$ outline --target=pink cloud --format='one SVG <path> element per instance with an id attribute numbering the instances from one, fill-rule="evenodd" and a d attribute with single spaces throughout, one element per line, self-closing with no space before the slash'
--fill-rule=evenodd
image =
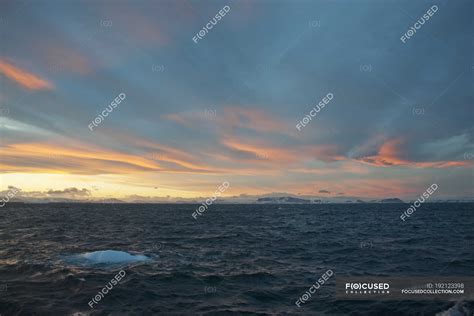
<path id="1" fill-rule="evenodd" d="M 53 84 L 46 80 L 41 78 L 38 76 L 17 67 L 11 64 L 4 60 L 0 59 L 0 73 L 22 87 L 29 90 L 53 90 Z"/>

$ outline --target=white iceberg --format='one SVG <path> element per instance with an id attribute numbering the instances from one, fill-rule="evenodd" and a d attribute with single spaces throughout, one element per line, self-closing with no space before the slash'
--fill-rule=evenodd
<path id="1" fill-rule="evenodd" d="M 121 251 L 109 250 L 103 251 L 97 251 L 85 253 L 80 256 L 89 261 L 96 263 L 125 263 L 150 260 L 149 258 L 143 255 L 132 255 L 126 252 Z"/>
<path id="2" fill-rule="evenodd" d="M 99 251 L 89 252 L 77 255 L 70 256 L 67 261 L 83 265 L 110 264 L 123 264 L 136 263 L 150 260 L 150 258 L 144 255 L 133 255 L 126 252 L 113 250 L 105 250 Z"/>

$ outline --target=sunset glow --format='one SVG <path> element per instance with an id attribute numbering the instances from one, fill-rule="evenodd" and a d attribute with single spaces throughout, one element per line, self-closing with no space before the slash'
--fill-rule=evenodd
<path id="1" fill-rule="evenodd" d="M 116 198 L 126 201 L 207 197 L 223 180 L 233 184 L 223 196 L 262 195 L 276 192 L 317 197 L 408 198 L 416 196 L 435 179 L 440 185 L 439 197 L 460 198 L 472 196 L 473 155 L 472 100 L 465 92 L 472 79 L 465 65 L 447 65 L 452 59 L 461 60 L 455 45 L 463 41 L 462 34 L 454 34 L 444 53 L 438 54 L 420 40 L 418 50 L 409 52 L 411 61 L 431 67 L 445 64 L 447 71 L 416 79 L 404 56 L 411 46 L 397 44 L 392 52 L 381 50 L 369 56 L 367 47 L 393 46 L 381 25 L 372 38 L 362 43 L 343 26 L 319 27 L 311 14 L 288 7 L 284 23 L 265 35 L 268 44 L 263 51 L 254 49 L 262 36 L 255 31 L 270 15 L 274 19 L 284 12 L 264 11 L 258 2 L 242 1 L 234 4 L 216 28 L 194 42 L 192 37 L 206 21 L 200 18 L 198 3 L 168 3 L 165 10 L 158 10 L 158 3 L 149 2 L 132 7 L 130 3 L 91 3 L 92 15 L 81 9 L 80 2 L 31 4 L 23 9 L 24 19 L 11 19 L 2 42 L 6 45 L 0 54 L 0 89 L 1 175 L 0 190 L 5 191 L 11 186 L 19 188 L 25 197 L 46 198 L 53 196 L 93 200 Z M 301 131 L 295 126 L 329 91 L 335 96 Z M 120 92 L 128 96 L 92 129 L 87 126 L 105 110 Z M 340 53 L 352 49 L 353 59 L 340 59 Z M 329 40 L 335 33 L 347 39 L 344 43 Z M 1 6 L 4 13 L 15 9 L 10 2 Z M 68 16 L 68 28 L 60 27 Z"/>

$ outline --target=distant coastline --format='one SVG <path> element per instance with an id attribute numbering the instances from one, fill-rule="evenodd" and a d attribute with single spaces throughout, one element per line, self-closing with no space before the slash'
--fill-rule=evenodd
<path id="1" fill-rule="evenodd" d="M 395 198 L 364 200 L 359 199 L 342 201 L 340 200 L 303 199 L 293 197 L 283 196 L 285 197 L 265 198 L 259 198 L 255 200 L 244 201 L 228 199 L 222 199 L 215 202 L 215 204 L 219 204 L 238 205 L 243 204 L 268 205 L 302 205 L 347 204 L 409 204 L 415 200 L 403 200 Z M 62 199 L 58 200 L 15 200 L 6 204 L 72 204 L 70 203 L 79 204 L 170 204 L 193 205 L 202 203 L 199 199 L 182 200 L 172 201 L 127 201 L 116 199 L 92 200 L 83 200 Z M 438 199 L 426 203 L 436 204 L 441 203 L 474 203 L 474 199 Z"/>

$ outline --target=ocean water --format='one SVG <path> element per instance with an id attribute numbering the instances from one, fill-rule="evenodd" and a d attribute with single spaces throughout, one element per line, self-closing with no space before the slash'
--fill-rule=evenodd
<path id="1" fill-rule="evenodd" d="M 474 302 L 412 301 L 341 301 L 334 298 L 334 282 L 337 275 L 373 276 L 474 276 L 474 204 L 425 204 L 404 223 L 399 217 L 408 204 L 250 205 L 213 205 L 196 221 L 191 215 L 198 205 L 94 204 L 9 204 L 0 209 L 0 315 L 7 315 L 437 315 L 474 315 Z M 145 256 L 150 260 L 116 263 L 103 262 L 87 264 L 72 259 L 79 257 L 97 258 L 96 254 L 83 254 L 114 249 L 113 258 L 131 255 Z M 294 302 L 329 268 L 336 274 L 307 303 L 298 308 Z M 127 274 L 92 309 L 87 303 L 122 270 Z"/>

